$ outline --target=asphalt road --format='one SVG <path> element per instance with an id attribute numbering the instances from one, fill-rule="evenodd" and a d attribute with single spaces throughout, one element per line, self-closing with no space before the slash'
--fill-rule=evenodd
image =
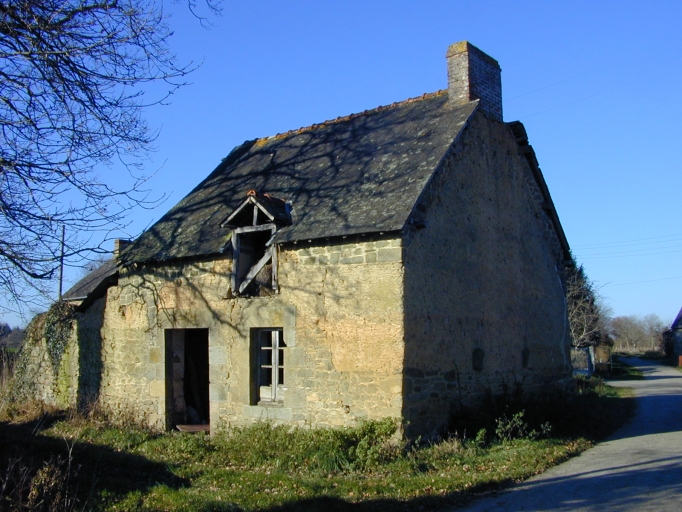
<path id="1" fill-rule="evenodd" d="M 576 457 L 503 493 L 478 499 L 456 512 L 513 511 L 635 511 L 682 512 L 682 373 L 674 368 L 659 365 L 655 362 L 630 357 L 624 361 L 642 368 L 645 380 L 616 381 L 609 384 L 634 388 L 636 396 L 637 410 L 634 418 L 606 441 Z"/>

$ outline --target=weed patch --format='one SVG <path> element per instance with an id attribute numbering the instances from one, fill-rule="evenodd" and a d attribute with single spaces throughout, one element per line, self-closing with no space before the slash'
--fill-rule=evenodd
<path id="1" fill-rule="evenodd" d="M 307 472 L 323 474 L 363 470 L 373 468 L 390 462 L 401 454 L 402 444 L 395 440 L 400 424 L 391 418 L 379 421 L 364 422 L 355 428 L 329 429 L 307 429 L 273 425 L 269 423 L 261 423 L 246 427 L 233 427 L 218 433 L 213 439 L 216 455 L 222 463 L 247 468 L 265 468 L 273 470 L 298 471 L 303 469 Z"/>

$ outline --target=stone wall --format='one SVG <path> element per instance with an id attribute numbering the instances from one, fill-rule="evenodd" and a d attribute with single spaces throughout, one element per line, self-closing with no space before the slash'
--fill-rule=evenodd
<path id="1" fill-rule="evenodd" d="M 479 403 L 487 396 L 523 391 L 530 393 L 554 388 L 570 375 L 569 341 L 561 273 L 561 251 L 554 232 L 542 208 L 542 200 L 529 168 L 507 126 L 477 113 L 442 165 L 417 207 L 427 227 L 410 231 L 405 240 L 405 315 L 406 335 L 404 416 L 410 423 L 410 432 L 428 432 L 445 427 L 450 416 Z"/>
<path id="2" fill-rule="evenodd" d="M 263 418 L 298 425 L 352 425 L 360 418 L 399 417 L 402 409 L 402 362 L 403 354 L 401 241 L 397 239 L 359 238 L 326 242 L 327 246 L 293 245 L 279 250 L 279 294 L 267 297 L 233 297 L 230 288 L 231 261 L 229 257 L 208 261 L 191 261 L 160 265 L 147 265 L 138 270 L 122 271 L 118 286 L 108 289 L 102 333 L 102 379 L 100 391 L 100 402 L 114 414 L 135 414 L 139 419 L 157 427 L 168 427 L 165 334 L 166 329 L 207 328 L 209 333 L 210 418 L 213 429 L 223 423 L 244 423 Z M 265 327 L 282 327 L 285 344 L 285 397 L 282 405 L 252 405 L 250 397 L 250 358 L 251 330 Z"/>

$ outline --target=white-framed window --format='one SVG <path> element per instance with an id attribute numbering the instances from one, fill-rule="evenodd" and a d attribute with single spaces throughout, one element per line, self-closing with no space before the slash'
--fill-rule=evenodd
<path id="1" fill-rule="evenodd" d="M 280 404 L 284 401 L 285 385 L 285 361 L 286 345 L 284 341 L 282 328 L 256 328 L 251 330 L 252 358 L 252 371 L 251 404 L 256 405 L 263 405 Z"/>

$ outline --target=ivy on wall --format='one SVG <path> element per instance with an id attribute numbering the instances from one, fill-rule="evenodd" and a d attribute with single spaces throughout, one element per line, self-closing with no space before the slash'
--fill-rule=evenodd
<path id="1" fill-rule="evenodd" d="M 75 308 L 73 304 L 61 301 L 52 305 L 46 315 L 43 334 L 55 377 L 58 375 L 62 358 L 67 346 L 72 331 L 73 323 L 75 319 Z"/>
<path id="2" fill-rule="evenodd" d="M 76 317 L 74 305 L 66 302 L 56 302 L 47 312 L 37 315 L 27 326 L 23 345 L 14 367 L 14 375 L 10 385 L 9 397 L 13 402 L 18 402 L 35 397 L 36 387 L 36 378 L 35 371 L 41 371 L 40 364 L 36 367 L 32 358 L 36 357 L 35 350 L 46 350 L 47 354 L 54 377 L 53 384 L 57 395 L 61 362 L 71 336 Z M 42 345 L 44 339 L 45 345 Z"/>

